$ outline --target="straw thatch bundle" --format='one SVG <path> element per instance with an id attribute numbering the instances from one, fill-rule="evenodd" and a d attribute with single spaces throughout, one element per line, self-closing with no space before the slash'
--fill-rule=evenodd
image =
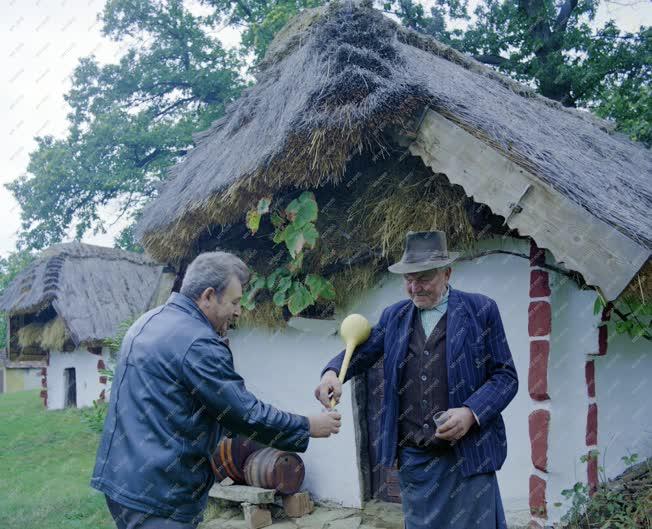
<path id="1" fill-rule="evenodd" d="M 56 317 L 45 323 L 33 322 L 23 327 L 18 330 L 18 342 L 21 348 L 37 347 L 43 350 L 52 351 L 63 351 L 65 342 L 70 338 L 66 330 L 64 320 L 60 317 Z"/>

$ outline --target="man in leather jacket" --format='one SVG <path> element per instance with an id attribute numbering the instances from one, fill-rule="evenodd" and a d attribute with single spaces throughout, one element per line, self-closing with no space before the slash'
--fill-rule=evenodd
<path id="1" fill-rule="evenodd" d="M 310 437 L 327 437 L 339 431 L 341 417 L 336 413 L 321 413 L 307 418 L 279 410 L 259 400 L 246 389 L 243 379 L 234 370 L 232 354 L 224 335 L 240 314 L 242 287 L 249 279 L 248 267 L 236 256 L 223 252 L 200 254 L 189 266 L 179 293 L 173 293 L 166 304 L 144 314 L 131 327 L 124 338 L 114 376 L 108 413 L 90 485 L 105 494 L 108 507 L 119 529 L 194 528 L 200 522 L 214 478 L 211 470 L 210 457 L 221 437 L 228 431 L 252 437 L 258 441 L 285 450 L 305 452 Z"/>

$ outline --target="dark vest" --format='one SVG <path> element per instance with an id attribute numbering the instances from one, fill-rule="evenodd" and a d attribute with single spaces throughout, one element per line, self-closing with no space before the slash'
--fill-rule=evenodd
<path id="1" fill-rule="evenodd" d="M 399 446 L 415 446 L 421 448 L 434 448 L 450 446 L 449 442 L 435 437 L 436 426 L 433 417 L 436 412 L 448 409 L 447 365 L 446 360 L 446 314 L 443 315 L 430 335 L 426 337 L 418 309 L 414 313 L 413 329 L 407 351 L 399 386 Z"/>

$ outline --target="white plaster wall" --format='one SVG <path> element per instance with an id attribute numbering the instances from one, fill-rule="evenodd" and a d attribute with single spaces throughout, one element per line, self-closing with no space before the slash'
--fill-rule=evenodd
<path id="1" fill-rule="evenodd" d="M 100 392 L 108 386 L 100 383 L 97 367 L 98 360 L 102 358 L 107 366 L 109 356 L 108 349 L 104 348 L 101 356 L 91 353 L 83 347 L 71 352 L 51 352 L 49 364 L 47 371 L 48 409 L 63 409 L 65 402 L 65 386 L 64 369 L 69 368 L 75 368 L 76 372 L 77 407 L 92 406 L 94 400 L 98 399 Z"/>
<path id="2" fill-rule="evenodd" d="M 621 473 L 625 467 L 622 457 L 638 453 L 639 461 L 652 456 L 652 423 L 650 382 L 652 381 L 652 343 L 643 339 L 633 340 L 626 335 L 615 335 L 612 326 L 606 355 L 595 360 L 596 376 L 596 394 L 598 409 L 598 435 L 599 465 L 603 466 L 607 477 L 612 478 Z"/>
<path id="3" fill-rule="evenodd" d="M 585 376 L 585 367 L 588 353 L 597 352 L 597 317 L 592 314 L 596 293 L 589 290 L 582 291 L 564 275 L 552 272 L 549 276 L 551 290 L 552 318 L 552 330 L 548 371 L 548 390 L 550 398 L 550 425 L 548 455 L 548 482 L 546 492 L 548 519 L 550 523 L 557 522 L 567 509 L 567 503 L 561 492 L 579 482 L 587 482 L 587 465 L 579 460 L 587 451 L 585 438 L 586 430 L 586 421 L 589 401 Z M 562 503 L 561 507 L 554 507 L 556 502 Z"/>
<path id="4" fill-rule="evenodd" d="M 24 390 L 30 390 L 37 389 L 41 388 L 41 368 L 32 368 L 28 369 L 25 369 L 24 380 Z"/>
<path id="5" fill-rule="evenodd" d="M 607 357 L 586 356 L 598 352 L 598 331 L 599 317 L 593 314 L 596 292 L 589 290 L 581 290 L 563 275 L 550 273 L 553 315 L 549 375 L 549 391 L 551 399 L 551 426 L 549 442 L 549 467 L 547 493 L 548 519 L 550 523 L 558 522 L 569 506 L 560 491 L 570 488 L 577 482 L 587 483 L 587 464 L 579 460 L 586 452 L 586 424 L 589 401 L 585 375 L 585 362 L 591 359 L 595 360 L 596 401 L 598 408 L 598 437 L 599 465 L 604 467 L 607 477 L 614 477 L 626 467 L 620 457 L 637 453 L 641 459 L 652 456 L 652 422 L 649 411 L 649 381 L 652 377 L 652 346 L 644 340 L 632 341 L 628 336 L 610 335 Z M 554 507 L 557 502 L 561 503 L 561 507 Z"/>

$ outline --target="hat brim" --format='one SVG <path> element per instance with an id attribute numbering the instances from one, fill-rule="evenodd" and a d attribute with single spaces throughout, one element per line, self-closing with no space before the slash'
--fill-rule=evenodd
<path id="1" fill-rule="evenodd" d="M 399 274 L 416 273 L 430 270 L 445 267 L 457 260 L 461 254 L 458 252 L 449 252 L 449 257 L 445 259 L 437 259 L 429 261 L 425 261 L 416 263 L 405 263 L 404 261 L 400 261 L 388 267 L 388 271 L 395 274 Z"/>

